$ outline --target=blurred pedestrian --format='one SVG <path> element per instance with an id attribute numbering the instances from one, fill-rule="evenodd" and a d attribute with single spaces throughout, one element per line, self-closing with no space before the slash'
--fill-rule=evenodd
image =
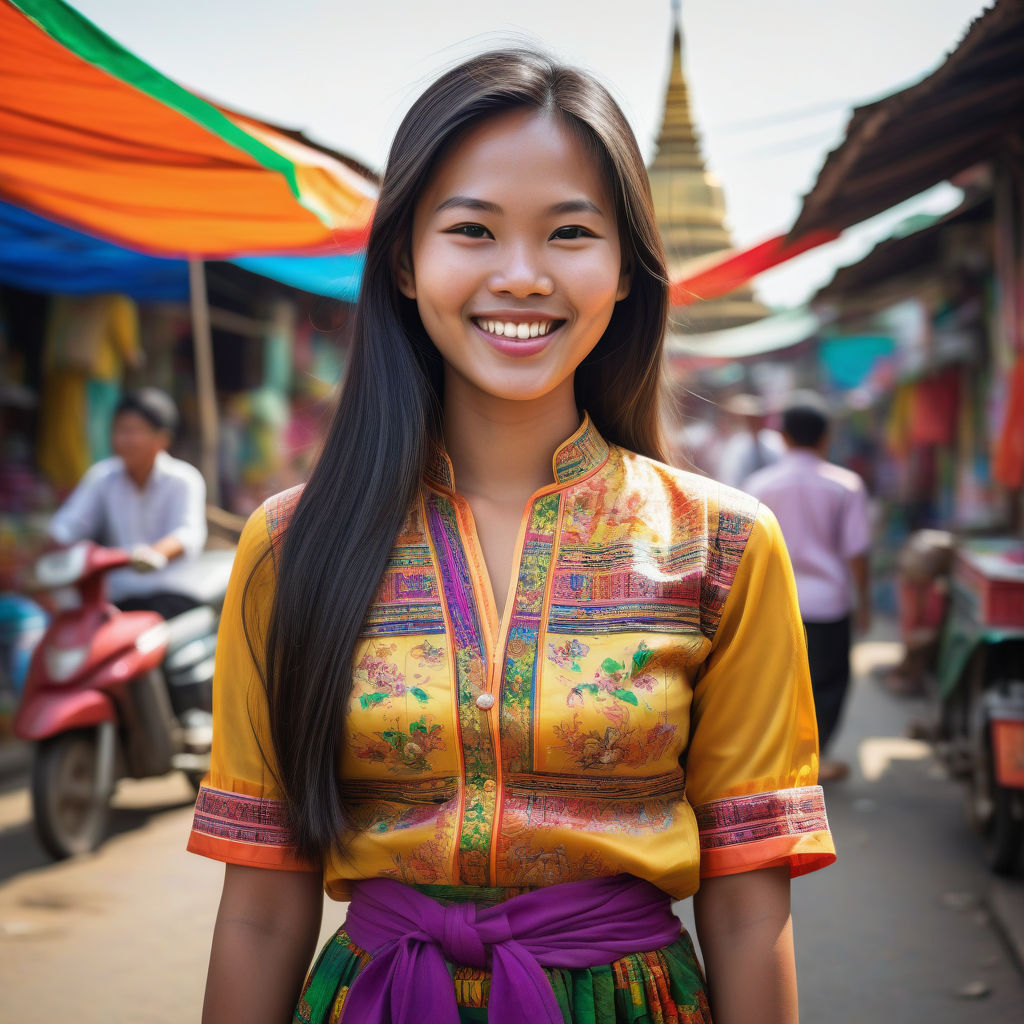
<path id="1" fill-rule="evenodd" d="M 788 449 L 781 461 L 754 474 L 746 482 L 746 490 L 769 506 L 778 518 L 792 561 L 807 640 L 821 752 L 828 750 L 840 718 L 849 683 L 852 625 L 862 634 L 870 627 L 869 562 L 870 530 L 867 491 L 859 475 L 825 460 L 829 439 L 829 412 L 823 398 L 812 392 L 797 392 L 787 401 L 782 417 L 782 434 Z M 849 767 L 838 760 L 822 759 L 819 778 L 826 782 L 846 776 Z"/>
<path id="2" fill-rule="evenodd" d="M 717 462 L 716 479 L 730 486 L 746 490 L 746 480 L 755 472 L 778 461 L 787 449 L 780 433 L 768 427 L 764 399 L 747 393 L 731 396 L 723 404 L 723 409 L 732 419 L 734 426 L 733 432 L 723 444 Z"/>
<path id="3" fill-rule="evenodd" d="M 111 600 L 123 610 L 153 610 L 169 619 L 201 603 L 193 591 L 197 582 L 187 563 L 202 550 L 207 536 L 204 480 L 196 468 L 166 452 L 177 428 L 178 412 L 170 396 L 154 387 L 126 393 L 115 408 L 111 438 L 115 454 L 94 464 L 49 523 L 48 531 L 53 541 L 64 546 L 85 539 L 130 551 L 132 567 L 113 571 L 108 578 Z"/>
<path id="4" fill-rule="evenodd" d="M 665 265 L 644 164 L 625 116 L 594 78 L 527 49 L 486 53 L 449 71 L 410 108 L 391 150 L 370 235 L 347 380 L 309 483 L 268 500 L 244 528 L 221 622 L 214 690 L 215 735 L 211 769 L 197 800 L 190 849 L 227 862 L 207 985 L 204 1021 L 425 1024 L 673 1020 L 795 1024 L 797 1008 L 789 880 L 835 859 L 816 773 L 815 725 L 795 587 L 775 518 L 749 496 L 664 464 L 658 396 L 668 301 Z M 321 923 L 322 888 L 350 909 L 302 984 Z M 699 886 L 694 902 L 708 983 L 670 905 Z"/>

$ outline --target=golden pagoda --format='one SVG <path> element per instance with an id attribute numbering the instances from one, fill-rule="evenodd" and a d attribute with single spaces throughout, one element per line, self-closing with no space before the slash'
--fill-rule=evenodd
<path id="1" fill-rule="evenodd" d="M 727 254 L 732 248 L 722 187 L 705 166 L 692 116 L 682 56 L 681 2 L 673 0 L 672 60 L 663 118 L 654 159 L 648 169 L 656 215 L 667 254 L 670 280 L 674 281 Z M 744 287 L 725 296 L 671 309 L 671 327 L 686 334 L 716 331 L 746 324 L 768 315 L 769 310 L 755 299 L 752 288 Z"/>

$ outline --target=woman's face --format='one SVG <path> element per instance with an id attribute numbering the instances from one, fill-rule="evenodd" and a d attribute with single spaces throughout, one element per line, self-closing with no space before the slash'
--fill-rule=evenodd
<path id="1" fill-rule="evenodd" d="M 410 251 L 412 264 L 400 263 L 397 276 L 402 293 L 416 301 L 423 325 L 452 372 L 480 392 L 509 401 L 541 398 L 565 383 L 601 338 L 617 302 L 629 293 L 629 275 L 624 269 L 613 200 L 600 169 L 587 148 L 556 119 L 534 110 L 521 110 L 493 117 L 470 130 L 443 159 L 416 205 Z"/>

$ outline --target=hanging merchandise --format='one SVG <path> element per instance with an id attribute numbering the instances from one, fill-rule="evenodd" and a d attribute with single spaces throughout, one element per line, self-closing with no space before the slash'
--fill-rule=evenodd
<path id="1" fill-rule="evenodd" d="M 916 445 L 951 445 L 955 442 L 959 404 L 959 374 L 956 367 L 948 367 L 919 381 L 914 391 L 910 417 L 910 441 Z"/>
<path id="2" fill-rule="evenodd" d="M 886 447 L 895 456 L 905 456 L 910 443 L 910 433 L 911 413 L 914 403 L 915 384 L 905 383 L 898 385 L 893 393 L 884 432 Z"/>
<path id="3" fill-rule="evenodd" d="M 127 295 L 111 294 L 84 296 L 56 296 L 51 303 L 44 348 L 42 397 L 37 452 L 38 464 L 58 492 L 66 492 L 77 483 L 90 464 L 110 455 L 110 429 L 125 369 L 137 366 L 141 358 L 137 307 Z"/>
<path id="4" fill-rule="evenodd" d="M 1024 356 L 1018 356 L 1011 375 L 1002 428 L 995 447 L 992 469 L 995 480 L 1009 489 L 1019 489 L 1024 486 Z"/>

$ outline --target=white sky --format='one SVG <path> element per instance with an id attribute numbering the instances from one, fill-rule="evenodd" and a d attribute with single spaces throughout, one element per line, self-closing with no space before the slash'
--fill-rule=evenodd
<path id="1" fill-rule="evenodd" d="M 670 52 L 670 0 L 628 0 L 624 4 L 588 0 L 288 0 L 178 0 L 162 4 L 137 0 L 71 0 L 76 7 L 118 41 L 176 81 L 225 104 L 306 132 L 312 137 L 381 169 L 398 120 L 427 81 L 462 57 L 493 45 L 527 39 L 597 73 L 621 103 L 649 159 L 660 123 Z M 987 6 L 982 0 L 684 0 L 685 66 L 707 163 L 723 184 L 735 243 L 749 245 L 789 228 L 827 153 L 840 141 L 851 107 L 912 83 L 933 69 L 961 38 L 971 20 Z M 776 306 L 797 303 L 830 278 L 835 266 L 856 259 L 899 218 L 889 217 L 758 279 L 760 296 Z M 947 209 L 952 190 L 942 190 L 914 208 Z"/>

